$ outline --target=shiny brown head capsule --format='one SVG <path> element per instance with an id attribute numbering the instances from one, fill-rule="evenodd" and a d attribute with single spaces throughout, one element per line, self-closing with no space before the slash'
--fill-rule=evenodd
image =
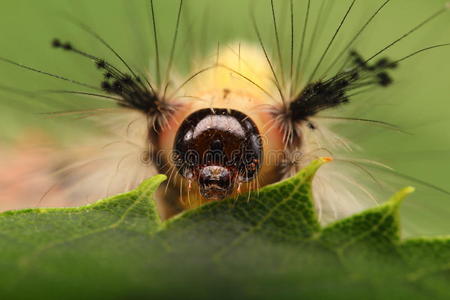
<path id="1" fill-rule="evenodd" d="M 262 143 L 259 132 L 254 122 L 245 114 L 236 110 L 226 109 L 202 109 L 193 113 L 184 120 L 177 133 L 174 145 L 174 162 L 179 174 L 190 181 L 198 183 L 201 195 L 208 200 L 221 200 L 233 193 L 241 183 L 253 180 L 257 175 L 263 155 Z"/>

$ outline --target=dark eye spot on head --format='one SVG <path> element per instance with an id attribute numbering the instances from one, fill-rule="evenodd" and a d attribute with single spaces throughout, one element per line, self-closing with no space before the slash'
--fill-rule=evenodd
<path id="1" fill-rule="evenodd" d="M 213 141 L 211 145 L 211 150 L 214 151 L 223 151 L 223 142 L 219 139 L 217 139 Z"/>

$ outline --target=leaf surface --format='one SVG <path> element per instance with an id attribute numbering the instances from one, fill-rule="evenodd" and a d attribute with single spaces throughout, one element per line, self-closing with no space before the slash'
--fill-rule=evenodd
<path id="1" fill-rule="evenodd" d="M 450 238 L 401 240 L 398 211 L 402 201 L 413 189 L 405 188 L 384 204 L 322 228 L 318 221 L 312 197 L 311 186 L 314 174 L 328 160 L 322 159 L 314 162 L 291 179 L 261 189 L 256 193 L 205 205 L 197 209 L 186 212 L 166 222 L 159 222 L 152 194 L 166 178 L 161 175 L 148 179 L 134 191 L 79 208 L 51 209 L 35 209 L 7 212 L 0 215 L 0 241 L 1 293 L 8 298 L 128 298 L 156 297 L 163 298 L 252 298 L 259 299 L 288 298 L 374 298 L 447 298 L 450 294 Z"/>

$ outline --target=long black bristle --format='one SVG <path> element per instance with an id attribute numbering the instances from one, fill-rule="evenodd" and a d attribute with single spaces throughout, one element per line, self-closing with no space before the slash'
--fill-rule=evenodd
<path id="1" fill-rule="evenodd" d="M 326 80 L 319 81 L 308 84 L 296 98 L 290 103 L 289 110 L 290 118 L 292 122 L 307 121 L 309 117 L 316 115 L 320 111 L 336 107 L 349 102 L 349 92 L 364 87 L 374 85 L 386 87 L 392 84 L 393 80 L 387 71 L 397 67 L 397 63 L 393 62 L 386 58 L 383 58 L 373 64 L 369 63 L 360 56 L 355 50 L 350 53 L 351 61 L 354 66 L 347 71 L 342 72 Z"/>
<path id="2" fill-rule="evenodd" d="M 118 97 L 123 100 L 118 102 L 119 105 L 125 107 L 138 110 L 151 116 L 160 113 L 160 100 L 156 94 L 144 84 L 140 78 L 133 73 L 132 75 L 123 72 L 105 60 L 92 55 L 78 49 L 68 42 L 62 42 L 58 39 L 54 39 L 52 42 L 52 46 L 67 51 L 72 52 L 94 61 L 96 68 L 102 71 L 104 79 L 100 84 L 100 89 L 107 94 L 113 96 Z"/>

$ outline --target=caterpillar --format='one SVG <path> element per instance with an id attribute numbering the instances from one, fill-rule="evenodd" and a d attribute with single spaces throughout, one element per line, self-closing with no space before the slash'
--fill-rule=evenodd
<path id="1" fill-rule="evenodd" d="M 122 4 L 135 7 L 147 16 L 138 26 L 145 24 L 148 42 L 145 46 L 133 45 L 144 53 L 151 43 L 152 51 L 144 54 L 150 65 L 132 63 L 104 36 L 69 13 L 64 13 L 64 19 L 80 31 L 77 36 L 52 36 L 48 50 L 55 59 L 69 59 L 89 69 L 90 80 L 80 79 L 0 55 L 1 64 L 52 82 L 36 92 L 24 87 L 1 85 L 2 92 L 38 101 L 51 107 L 66 98 L 74 109 L 47 113 L 52 118 L 76 117 L 71 126 L 82 120 L 89 131 L 99 130 L 86 141 L 75 135 L 67 150 L 56 149 L 44 150 L 39 159 L 45 158 L 37 170 L 33 167 L 34 177 L 44 179 L 38 184 L 41 192 L 34 192 L 32 205 L 45 206 L 53 205 L 62 206 L 87 203 L 130 190 L 146 178 L 157 173 L 167 174 L 168 179 L 158 193 L 158 207 L 161 217 L 165 219 L 212 201 L 218 201 L 245 193 L 256 193 L 262 187 L 290 177 L 318 157 L 331 157 L 333 161 L 319 171 L 314 181 L 315 203 L 321 222 L 328 223 L 377 204 L 395 188 L 387 188 L 383 177 L 392 172 L 390 167 L 371 158 L 356 154 L 358 141 L 344 137 L 337 128 L 344 124 L 401 132 L 401 128 L 387 121 L 365 117 L 370 107 L 352 117 L 345 115 L 352 107 L 369 103 L 368 96 L 388 97 L 397 84 L 397 75 L 420 57 L 444 52 L 449 43 L 444 41 L 408 48 L 406 52 L 391 54 L 392 50 L 447 16 L 449 5 L 438 6 L 434 12 L 424 14 L 405 30 L 395 30 L 395 35 L 369 49 L 358 44 L 371 29 L 374 36 L 394 0 L 372 1 L 369 5 L 356 0 L 344 1 L 255 1 L 234 3 L 233 10 L 249 4 L 244 31 L 249 31 L 252 37 L 232 37 L 223 42 L 216 36 L 206 38 L 208 26 L 219 12 L 211 9 L 212 3 L 179 0 L 168 3 L 153 0 Z M 444 189 L 404 175 L 407 180 L 446 193 Z M 28 207 L 30 200 L 15 199 L 7 208 Z M 223 32 L 229 31 L 234 20 L 224 13 L 228 18 L 218 29 Z M 95 108 L 85 108 L 78 100 L 96 104 Z M 89 44 L 77 42 L 79 36 L 89 37 Z M 130 36 L 117 34 L 115 38 L 130 41 Z M 358 21 L 357 9 L 364 17 L 362 23 Z M 135 33 L 137 42 L 143 34 Z M 18 159 L 22 161 L 30 154 L 25 154 Z M 184 56 L 185 66 L 181 63 L 180 56 Z M 204 7 L 205 12 L 194 13 Z M 443 35 L 449 30 L 442 27 Z M 52 88 L 64 84 L 63 88 Z"/>

